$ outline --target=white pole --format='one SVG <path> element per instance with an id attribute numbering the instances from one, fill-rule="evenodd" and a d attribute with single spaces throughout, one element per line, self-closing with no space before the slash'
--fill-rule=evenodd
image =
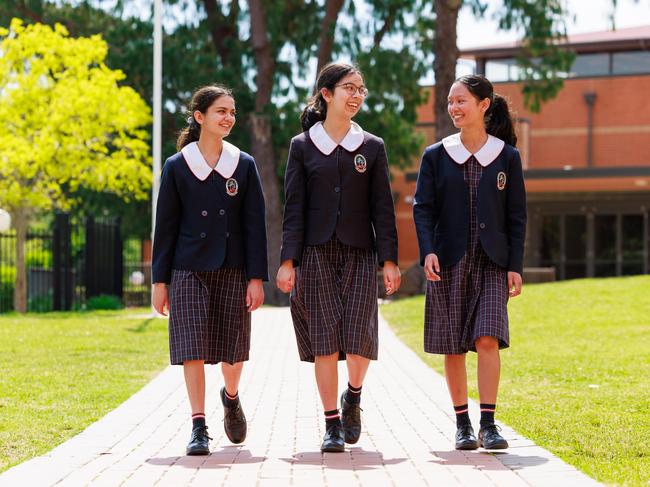
<path id="1" fill-rule="evenodd" d="M 154 0 L 154 52 L 153 95 L 153 175 L 152 198 L 152 242 L 155 228 L 156 207 L 160 183 L 161 161 L 161 137 L 162 115 L 162 26 L 161 22 L 162 12 L 162 0 Z"/>
<path id="2" fill-rule="evenodd" d="M 161 163 L 161 138 L 162 116 L 162 24 L 161 20 L 162 14 L 162 0 L 154 0 L 154 56 L 153 63 L 154 67 L 153 78 L 153 174 L 152 197 L 152 211 L 151 240 L 153 244 L 155 228 L 156 209 L 160 183 Z M 153 296 L 153 284 L 150 289 Z M 152 309 L 155 317 L 157 313 Z M 153 282 L 153 274 L 151 271 L 152 280 Z"/>

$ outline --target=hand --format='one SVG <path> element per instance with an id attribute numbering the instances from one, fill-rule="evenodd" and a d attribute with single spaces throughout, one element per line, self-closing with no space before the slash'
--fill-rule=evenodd
<path id="1" fill-rule="evenodd" d="M 426 255 L 424 265 L 424 271 L 426 279 L 432 281 L 441 281 L 440 272 L 440 267 L 437 255 L 435 253 L 431 253 Z"/>
<path id="2" fill-rule="evenodd" d="M 155 310 L 160 314 L 164 316 L 168 316 L 169 307 L 168 289 L 166 283 L 154 283 L 153 288 L 152 304 Z"/>
<path id="3" fill-rule="evenodd" d="M 254 311 L 262 305 L 264 301 L 264 292 L 262 283 L 262 279 L 251 279 L 248 285 L 246 295 L 246 301 L 247 311 L 250 312 Z"/>
<path id="4" fill-rule="evenodd" d="M 515 272 L 507 272 L 508 282 L 508 289 L 510 297 L 515 297 L 521 294 L 522 287 L 523 285 L 522 281 L 522 277 L 519 273 Z"/>
<path id="5" fill-rule="evenodd" d="M 399 268 L 394 262 L 390 261 L 385 261 L 383 268 L 383 276 L 384 284 L 386 291 L 386 295 L 390 295 L 396 292 L 399 288 L 401 284 L 401 273 Z"/>
<path id="6" fill-rule="evenodd" d="M 276 280 L 276 286 L 284 293 L 289 293 L 293 288 L 295 284 L 295 269 L 293 266 L 293 260 L 287 260 L 283 262 L 278 270 Z"/>

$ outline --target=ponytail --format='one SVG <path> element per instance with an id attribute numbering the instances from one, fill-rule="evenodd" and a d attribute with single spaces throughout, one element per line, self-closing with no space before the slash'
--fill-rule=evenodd
<path id="1" fill-rule="evenodd" d="M 191 143 L 199 140 L 201 129 L 200 125 L 196 121 L 192 114 L 188 119 L 188 126 L 181 131 L 177 140 L 177 151 L 180 151 L 182 148 Z"/>
<path id="2" fill-rule="evenodd" d="M 327 105 L 322 94 L 319 90 L 309 101 L 308 104 L 304 109 L 300 117 L 300 121 L 302 126 L 303 131 L 307 131 L 318 122 L 326 120 L 327 110 Z"/>
<path id="3" fill-rule="evenodd" d="M 502 95 L 494 94 L 492 102 L 485 115 L 486 132 L 491 135 L 500 139 L 511 146 L 515 147 L 517 142 L 517 137 L 514 129 L 514 125 L 512 119 L 506 99 Z"/>

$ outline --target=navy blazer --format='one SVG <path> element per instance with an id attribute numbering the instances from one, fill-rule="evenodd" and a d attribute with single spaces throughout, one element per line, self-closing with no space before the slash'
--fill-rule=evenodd
<path id="1" fill-rule="evenodd" d="M 166 160 L 163 170 L 157 204 L 152 266 L 153 282 L 170 283 L 172 269 L 194 271 L 205 271 L 237 267 L 244 268 L 247 278 L 268 280 L 265 217 L 265 206 L 260 178 L 253 157 L 242 151 L 232 165 L 237 167 L 228 179 L 205 164 L 206 168 L 200 168 L 205 179 L 201 180 L 190 168 L 190 164 L 180 152 Z"/>
<path id="2" fill-rule="evenodd" d="M 386 261 L 397 262 L 397 235 L 393 202 L 389 179 L 388 163 L 383 140 L 363 130 L 355 123 L 340 145 L 330 139 L 319 124 L 292 138 L 285 176 L 285 202 L 281 262 L 291 258 L 296 266 L 300 265 L 304 246 L 327 243 L 334 234 L 341 243 L 354 247 L 376 250 L 378 261 L 381 266 Z"/>
<path id="3" fill-rule="evenodd" d="M 427 148 L 422 157 L 417 183 L 413 212 L 420 251 L 420 264 L 424 263 L 426 255 L 433 253 L 437 255 L 441 266 L 451 266 L 458 263 L 467 250 L 469 223 L 469 202 L 468 189 L 464 179 L 462 165 L 453 159 L 440 141 Z M 526 198 L 522 167 L 518 150 L 506 143 L 493 161 L 483 169 L 477 196 L 477 213 L 479 237 L 482 247 L 493 262 L 511 271 L 522 274 L 526 223 Z"/>

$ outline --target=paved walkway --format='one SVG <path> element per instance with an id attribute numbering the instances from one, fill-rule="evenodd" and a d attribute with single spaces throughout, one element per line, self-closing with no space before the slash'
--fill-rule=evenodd
<path id="1" fill-rule="evenodd" d="M 249 425 L 249 436 L 241 446 L 230 445 L 222 429 L 222 411 L 218 396 L 221 381 L 219 368 L 209 367 L 207 414 L 210 427 L 212 455 L 202 457 L 182 456 L 190 431 L 186 396 L 181 367 L 169 367 L 129 400 L 75 437 L 46 454 L 14 467 L 0 476 L 0 486 L 185 486 L 337 486 L 443 486 L 472 485 L 523 486 L 530 485 L 577 486 L 598 484 L 504 425 L 503 433 L 511 445 L 507 453 L 491 454 L 481 450 L 470 452 L 454 451 L 452 444 L 455 427 L 444 379 L 430 369 L 393 335 L 385 323 L 380 324 L 380 360 L 370 366 L 362 398 L 364 428 L 360 442 L 342 453 L 321 454 L 319 448 L 324 426 L 311 364 L 299 363 L 288 308 L 265 309 L 254 313 L 252 359 L 245 367 L 240 390 Z M 474 424 L 478 424 L 478 408 L 472 403 L 470 409 Z"/>

